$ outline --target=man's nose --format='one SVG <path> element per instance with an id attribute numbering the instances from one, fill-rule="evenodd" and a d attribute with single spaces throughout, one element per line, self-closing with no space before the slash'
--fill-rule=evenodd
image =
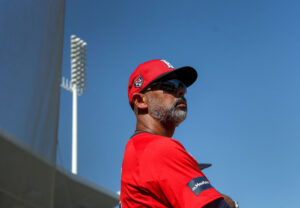
<path id="1" fill-rule="evenodd" d="M 179 85 L 179 89 L 178 87 L 176 94 L 176 97 L 183 97 L 186 93 L 186 89 L 184 87 L 180 86 Z"/>

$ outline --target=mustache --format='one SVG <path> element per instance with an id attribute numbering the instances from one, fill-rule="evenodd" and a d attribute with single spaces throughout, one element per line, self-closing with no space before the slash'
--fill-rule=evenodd
<path id="1" fill-rule="evenodd" d="M 176 106 L 180 104 L 186 104 L 187 106 L 187 102 L 185 98 L 183 97 L 177 99 L 176 100 L 173 106 L 175 107 Z"/>

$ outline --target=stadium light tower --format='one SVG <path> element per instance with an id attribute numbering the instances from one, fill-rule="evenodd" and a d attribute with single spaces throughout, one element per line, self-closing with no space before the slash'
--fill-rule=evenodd
<path id="1" fill-rule="evenodd" d="M 72 130 L 72 173 L 77 175 L 77 96 L 81 96 L 86 89 L 86 69 L 87 71 L 86 62 L 86 49 L 87 43 L 82 40 L 74 35 L 71 35 L 71 81 L 63 77 L 61 87 L 73 93 L 73 97 Z"/>

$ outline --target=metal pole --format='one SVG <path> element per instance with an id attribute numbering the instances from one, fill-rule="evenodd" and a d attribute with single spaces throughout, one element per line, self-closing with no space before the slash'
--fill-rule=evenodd
<path id="1" fill-rule="evenodd" d="M 73 174 L 77 174 L 77 88 L 76 84 L 74 84 L 72 89 L 73 93 L 73 110 L 72 127 L 72 172 Z"/>

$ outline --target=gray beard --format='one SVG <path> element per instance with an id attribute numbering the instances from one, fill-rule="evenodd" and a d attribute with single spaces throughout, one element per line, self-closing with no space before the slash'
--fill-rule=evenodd
<path id="1" fill-rule="evenodd" d="M 176 108 L 177 103 L 181 100 L 179 99 L 169 108 L 167 108 L 150 99 L 149 102 L 150 102 L 149 109 L 150 115 L 161 123 L 165 126 L 178 126 L 181 122 L 185 120 L 187 113 L 187 108 Z"/>

